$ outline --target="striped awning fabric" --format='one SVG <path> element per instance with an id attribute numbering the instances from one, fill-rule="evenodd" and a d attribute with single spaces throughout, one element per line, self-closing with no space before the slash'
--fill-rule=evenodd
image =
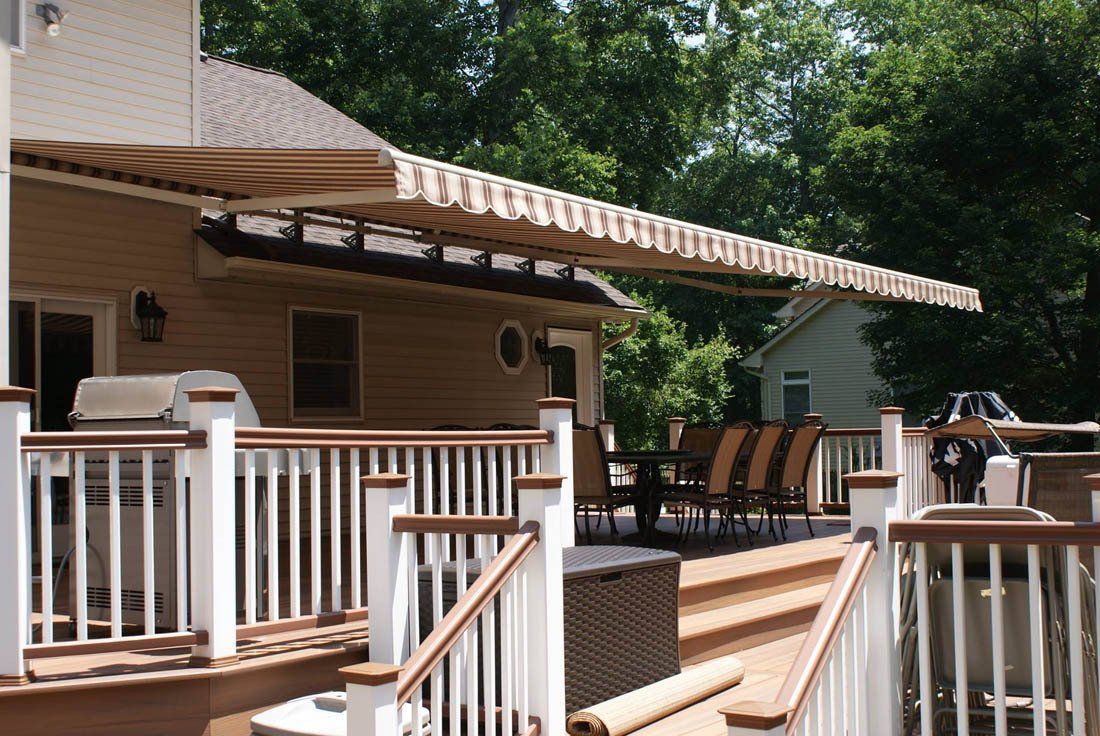
<path id="1" fill-rule="evenodd" d="M 315 150 L 170 147 L 12 140 L 13 166 L 46 169 L 177 191 L 196 192 L 230 201 L 230 210 L 248 210 L 248 199 L 256 199 L 256 209 L 293 208 L 310 209 L 423 232 L 426 241 L 459 244 L 595 268 L 775 275 L 904 300 L 980 311 L 980 296 L 975 289 L 916 276 L 658 216 L 470 170 L 392 150 Z M 301 203 L 284 198 L 301 197 Z"/>

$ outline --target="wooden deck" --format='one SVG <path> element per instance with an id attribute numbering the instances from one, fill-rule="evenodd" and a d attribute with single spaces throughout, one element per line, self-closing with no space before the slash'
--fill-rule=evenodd
<path id="1" fill-rule="evenodd" d="M 33 663 L 37 681 L 27 686 L 0 689 L 0 713 L 4 714 L 4 734 L 79 733 L 88 736 L 163 734 L 185 736 L 247 736 L 249 719 L 257 712 L 297 696 L 343 687 L 337 668 L 367 659 L 367 627 L 362 622 L 261 636 L 239 643 L 241 663 L 220 669 L 189 668 L 186 648 L 52 658 Z M 816 537 L 810 538 L 803 520 L 792 520 L 786 543 L 761 535 L 750 548 L 741 532 L 741 549 L 728 537 L 709 552 L 700 532 L 678 549 L 684 557 L 680 589 L 680 648 L 685 666 L 737 651 L 748 669 L 743 683 L 637 732 L 641 734 L 726 733 L 717 708 L 742 699 L 765 699 L 775 696 L 848 545 L 848 519 L 840 517 L 818 517 L 813 520 Z M 595 543 L 612 543 L 605 520 L 594 536 Z M 622 518 L 618 527 L 625 536 L 634 532 L 632 520 Z M 675 531 L 671 517 L 662 520 L 661 529 Z"/>

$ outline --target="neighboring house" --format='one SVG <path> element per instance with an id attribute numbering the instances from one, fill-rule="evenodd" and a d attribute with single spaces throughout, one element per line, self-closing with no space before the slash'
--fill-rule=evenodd
<path id="1" fill-rule="evenodd" d="M 869 319 L 869 314 L 855 302 L 812 298 L 795 298 L 775 313 L 778 317 L 790 319 L 788 323 L 766 343 L 741 361 L 741 366 L 760 379 L 762 419 L 784 419 L 789 422 L 800 422 L 805 413 L 820 413 L 831 427 L 837 428 L 878 426 L 879 418 L 878 408 L 869 395 L 883 386 L 872 370 L 872 352 L 859 338 L 858 328 Z"/>

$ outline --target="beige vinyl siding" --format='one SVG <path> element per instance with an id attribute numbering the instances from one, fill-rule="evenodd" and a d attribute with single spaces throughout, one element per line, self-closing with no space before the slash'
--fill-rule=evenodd
<path id="1" fill-rule="evenodd" d="M 309 425 L 382 428 L 425 428 L 443 424 L 486 426 L 498 422 L 533 423 L 538 419 L 534 401 L 545 394 L 545 372 L 534 356 L 519 376 L 504 375 L 495 358 L 493 338 L 502 319 L 519 319 L 528 334 L 552 324 L 599 332 L 597 320 L 491 306 L 441 306 L 420 301 L 345 293 L 324 287 L 286 288 L 195 279 L 193 211 L 184 207 L 17 178 L 13 187 L 12 287 L 27 291 L 114 298 L 118 305 L 118 372 L 142 373 L 211 368 L 236 373 L 247 388 L 265 425 L 288 424 L 288 306 L 353 310 L 361 313 L 364 421 L 317 420 Z M 142 343 L 129 321 L 128 293 L 137 284 L 154 289 L 168 316 L 164 343 Z"/>
<path id="2" fill-rule="evenodd" d="M 35 16 L 35 2 L 27 0 L 25 53 L 12 56 L 12 137 L 21 138 L 180 145 L 190 145 L 198 138 L 194 127 L 196 94 L 194 60 L 197 49 L 194 9 L 198 0 L 66 0 L 60 5 L 67 13 L 60 37 L 48 38 L 41 18 Z"/>
<path id="3" fill-rule="evenodd" d="M 825 421 L 834 427 L 858 427 L 877 426 L 879 421 L 878 409 L 868 400 L 868 392 L 881 389 L 881 383 L 873 373 L 871 366 L 872 354 L 869 348 L 858 339 L 858 329 L 870 316 L 853 302 L 835 301 L 827 303 L 763 354 L 763 383 L 765 417 L 771 419 L 782 418 L 782 371 L 810 371 L 812 411 L 824 414 Z"/>

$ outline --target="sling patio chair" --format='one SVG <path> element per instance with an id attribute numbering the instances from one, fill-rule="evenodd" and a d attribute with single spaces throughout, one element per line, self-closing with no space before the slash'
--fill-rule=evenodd
<path id="1" fill-rule="evenodd" d="M 933 703 L 931 736 L 947 736 L 958 733 L 957 706 L 962 698 L 968 703 L 970 734 L 995 734 L 995 707 L 990 696 L 996 688 L 997 669 L 993 665 L 993 627 L 990 607 L 992 586 L 989 544 L 961 544 L 965 671 L 956 658 L 955 643 L 954 570 L 951 543 L 927 543 L 925 573 Z M 1036 663 L 1043 674 L 1045 735 L 1064 736 L 1074 733 L 1071 713 L 1079 708 L 1085 712 L 1085 736 L 1100 736 L 1100 685 L 1097 678 L 1097 651 L 1093 636 L 1095 581 L 1083 563 L 1071 570 L 1063 547 L 1038 545 L 1039 607 L 1042 617 L 1042 663 Z M 999 545 L 1001 564 L 1002 630 L 999 637 L 1005 644 L 1001 677 L 1007 698 L 1006 717 L 1009 734 L 1037 734 L 1033 727 L 1033 679 L 1028 548 L 1027 543 Z M 906 542 L 898 549 L 901 598 L 898 652 L 902 667 L 903 735 L 910 736 L 921 732 L 921 675 L 918 648 L 918 581 L 915 574 L 916 544 Z M 983 506 L 976 504 L 946 504 L 927 507 L 914 514 L 914 520 L 948 521 L 1054 522 L 1050 514 L 1020 506 Z M 1067 585 L 1070 574 L 1079 576 L 1081 641 L 1070 640 L 1070 603 Z M 1082 657 L 1083 702 L 1072 702 L 1070 650 L 1077 647 Z M 960 692 L 959 681 L 965 672 L 966 688 Z"/>
<path id="2" fill-rule="evenodd" d="M 809 515 L 807 491 L 807 482 L 814 455 L 826 428 L 825 424 L 819 420 L 814 419 L 792 428 L 782 458 L 778 486 L 774 489 L 775 503 L 779 519 L 780 531 L 785 541 L 787 525 L 786 506 L 792 503 L 801 504 L 810 535 L 814 536 L 813 530 Z"/>
<path id="3" fill-rule="evenodd" d="M 732 530 L 735 544 L 740 547 L 733 518 L 736 502 L 732 494 L 732 483 L 735 466 L 741 449 L 753 433 L 751 425 L 740 424 L 723 428 L 720 433 L 705 475 L 697 480 L 670 486 L 662 496 L 663 501 L 697 510 L 702 518 L 704 532 L 709 550 L 713 552 L 713 543 L 710 533 L 710 519 L 713 512 L 717 512 L 720 518 L 719 538 L 726 527 Z M 682 538 L 686 539 L 690 531 L 690 522 L 682 526 Z"/>
<path id="4" fill-rule="evenodd" d="M 695 452 L 709 456 L 713 453 L 723 429 L 722 426 L 710 424 L 693 424 L 685 426 L 681 432 L 678 444 L 678 449 L 691 452 Z M 684 486 L 696 484 L 705 478 L 709 461 L 701 461 L 693 465 L 684 465 L 676 464 L 671 466 L 669 482 L 675 486 Z M 694 519 L 695 532 L 699 530 L 700 515 L 696 514 L 697 509 L 670 502 L 665 507 L 674 514 L 678 527 L 683 531 L 684 524 L 691 524 Z"/>
<path id="5" fill-rule="evenodd" d="M 576 424 L 573 431 L 573 465 L 574 507 L 575 515 L 583 512 L 585 525 L 585 536 L 588 544 L 592 544 L 591 513 L 607 514 L 611 533 L 617 538 L 618 532 L 614 512 L 621 507 L 634 506 L 639 502 L 636 485 L 612 485 L 604 442 L 598 429 Z"/>
<path id="6" fill-rule="evenodd" d="M 762 528 L 764 513 L 768 516 L 770 534 L 778 540 L 774 524 L 778 495 L 776 491 L 778 484 L 775 471 L 776 460 L 788 433 L 788 424 L 784 421 L 778 420 L 760 425 L 756 430 L 754 439 L 748 458 L 744 482 L 739 488 L 735 484 L 735 497 L 739 497 L 741 505 L 743 521 L 748 529 L 747 508 L 757 505 L 760 509 L 760 519 L 757 525 L 756 534 Z"/>

